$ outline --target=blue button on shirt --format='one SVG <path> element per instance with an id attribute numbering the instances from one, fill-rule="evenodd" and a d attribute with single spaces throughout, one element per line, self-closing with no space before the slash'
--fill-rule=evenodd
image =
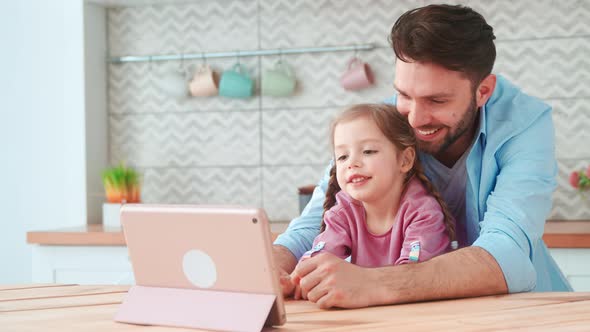
<path id="1" fill-rule="evenodd" d="M 466 230 L 468 243 L 485 249 L 495 258 L 502 270 L 510 293 L 529 291 L 571 291 L 571 287 L 552 258 L 542 239 L 545 221 L 551 209 L 551 197 L 556 185 L 557 166 L 555 156 L 554 131 L 550 106 L 522 92 L 504 78 L 498 75 L 496 87 L 492 96 L 482 108 L 480 114 L 480 129 L 467 158 L 466 166 L 467 172 L 466 199 Z M 300 216 L 292 221 L 286 231 L 278 237 L 274 244 L 286 246 L 298 260 L 310 248 L 319 230 L 325 193 L 329 177 L 329 166 L 314 192 L 310 201 Z M 386 101 L 395 104 L 396 96 Z"/>

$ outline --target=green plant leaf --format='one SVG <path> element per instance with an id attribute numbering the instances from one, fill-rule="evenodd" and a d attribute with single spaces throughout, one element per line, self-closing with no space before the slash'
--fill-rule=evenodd
<path id="1" fill-rule="evenodd" d="M 119 165 L 105 169 L 102 173 L 103 186 L 116 189 L 129 189 L 133 187 L 139 186 L 140 180 L 140 176 L 137 171 L 130 167 L 126 167 L 124 163 L 120 163 Z"/>

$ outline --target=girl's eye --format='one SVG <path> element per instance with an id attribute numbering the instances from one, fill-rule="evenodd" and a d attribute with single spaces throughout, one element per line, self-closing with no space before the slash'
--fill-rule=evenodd
<path id="1" fill-rule="evenodd" d="M 347 156 L 348 155 L 342 155 L 337 157 L 337 161 L 342 161 L 346 160 Z"/>
<path id="2" fill-rule="evenodd" d="M 377 150 L 364 150 L 363 153 L 367 155 L 373 154 L 377 153 Z"/>

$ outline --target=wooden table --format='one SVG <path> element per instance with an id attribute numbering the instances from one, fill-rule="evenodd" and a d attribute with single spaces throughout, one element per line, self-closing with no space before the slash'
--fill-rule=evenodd
<path id="1" fill-rule="evenodd" d="M 304 301 L 286 301 L 288 324 L 275 329 L 286 331 L 320 330 L 327 331 L 488 331 L 511 330 L 525 327 L 537 331 L 590 331 L 590 293 L 525 293 L 519 294 L 377 307 L 352 310 L 320 310 L 312 303 Z M 157 331 L 179 332 L 196 330 L 164 327 L 131 325 L 116 323 L 112 319 L 129 286 L 30 285 L 16 286 L 0 286 L 0 330 L 4 332 L 29 331 Z"/>

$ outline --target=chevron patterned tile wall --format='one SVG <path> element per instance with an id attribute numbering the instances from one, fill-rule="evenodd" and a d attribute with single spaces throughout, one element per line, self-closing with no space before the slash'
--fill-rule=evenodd
<path id="1" fill-rule="evenodd" d="M 170 77 L 185 73 L 187 80 L 203 60 L 115 64 L 109 64 L 110 161 L 114 163 L 123 160 L 138 167 L 144 174 L 143 199 L 147 202 L 179 203 L 244 204 L 263 206 L 272 221 L 288 220 L 298 215 L 297 187 L 318 182 L 330 155 L 328 127 L 331 120 L 344 106 L 360 102 L 378 102 L 393 94 L 394 57 L 386 39 L 393 23 L 405 11 L 416 6 L 450 1 L 374 0 L 343 1 L 331 0 L 223 0 L 201 0 L 191 3 L 108 9 L 108 43 L 110 56 L 172 54 L 373 43 L 378 47 L 371 52 L 358 52 L 359 57 L 371 64 L 377 82 L 373 88 L 357 92 L 345 92 L 337 82 L 353 52 L 289 55 L 282 58 L 294 68 L 298 81 L 295 95 L 288 98 L 261 97 L 258 91 L 252 99 L 238 100 L 218 97 L 196 98 L 171 95 L 165 91 Z M 502 74 L 531 94 L 543 99 L 553 106 L 559 173 L 551 219 L 590 219 L 590 197 L 583 197 L 569 187 L 567 179 L 569 173 L 590 163 L 589 135 L 585 129 L 590 125 L 590 28 L 590 0 L 463 1 L 454 0 L 449 3 L 466 4 L 481 12 L 495 29 L 498 53 L 495 72 Z M 280 58 L 269 56 L 238 59 L 256 81 Z M 208 59 L 207 63 L 218 72 L 231 68 L 237 59 Z"/>
<path id="2" fill-rule="evenodd" d="M 331 156 L 329 142 L 329 128 L 332 118 L 339 112 L 339 108 L 331 108 L 284 110 L 263 111 L 263 164 L 268 165 L 298 165 L 315 164 L 322 161 L 329 161 Z"/>
<path id="3" fill-rule="evenodd" d="M 263 201 L 265 206 L 269 212 L 269 218 L 273 218 L 276 220 L 289 220 L 299 214 L 299 204 L 297 196 L 298 193 L 297 188 L 303 185 L 317 183 L 325 172 L 328 162 L 322 163 L 326 159 L 318 160 L 319 163 L 299 166 L 291 166 L 263 167 L 262 173 L 263 183 Z"/>
<path id="4" fill-rule="evenodd" d="M 136 54 L 140 55 L 163 54 L 194 53 L 206 51 L 228 51 L 255 48 L 258 44 L 258 14 L 256 1 L 249 1 L 198 1 L 193 4 L 173 5 L 160 5 L 109 9 L 108 16 L 109 42 L 110 56 L 118 56 Z"/>
<path id="5" fill-rule="evenodd" d="M 590 38 L 573 38 L 561 39 L 550 39 L 519 41 L 498 41 L 497 46 L 497 60 L 494 68 L 495 72 L 502 73 L 513 82 L 523 88 L 527 93 L 544 99 L 551 98 L 573 98 L 581 96 L 590 97 L 590 59 L 585 55 L 590 54 Z"/>
<path id="6" fill-rule="evenodd" d="M 556 100 L 548 99 L 547 102 L 553 106 L 553 116 L 555 128 L 556 142 L 556 155 L 558 159 L 581 160 L 587 160 L 590 164 L 590 150 L 588 142 L 590 142 L 590 130 L 587 129 L 590 122 L 590 114 L 589 99 L 574 99 L 562 99 Z"/>
<path id="7" fill-rule="evenodd" d="M 590 32 L 590 27 L 587 23 L 590 19 L 590 2 L 583 0 L 568 0 L 560 2 L 552 0 L 522 1 L 505 0 L 487 1 L 470 0 L 467 4 L 480 12 L 494 28 L 495 34 L 499 40 L 514 40 L 537 39 L 582 36 L 588 36 Z M 459 3 L 467 3 L 464 1 Z"/>
<path id="8" fill-rule="evenodd" d="M 259 112 L 216 112 L 147 114 L 129 115 L 114 115 L 110 116 L 111 142 L 111 159 L 118 160 L 125 160 L 131 164 L 147 167 L 183 167 L 245 165 L 258 165 L 260 161 L 260 139 Z"/>
<path id="9" fill-rule="evenodd" d="M 144 188 L 142 188 L 142 199 L 146 202 L 160 203 L 205 204 L 232 204 L 258 206 L 262 206 L 261 183 L 261 169 L 257 167 L 227 167 L 197 168 L 179 168 L 168 167 L 164 168 L 140 168 L 144 176 Z"/>
<path id="10" fill-rule="evenodd" d="M 388 46 L 387 37 L 396 18 L 406 11 L 421 3 L 421 1 L 404 0 L 400 1 L 378 0 L 368 0 L 346 1 L 323 0 L 283 1 L 260 1 L 261 35 L 261 48 L 300 47 L 315 45 L 328 45 L 373 43 L 382 46 Z"/>

